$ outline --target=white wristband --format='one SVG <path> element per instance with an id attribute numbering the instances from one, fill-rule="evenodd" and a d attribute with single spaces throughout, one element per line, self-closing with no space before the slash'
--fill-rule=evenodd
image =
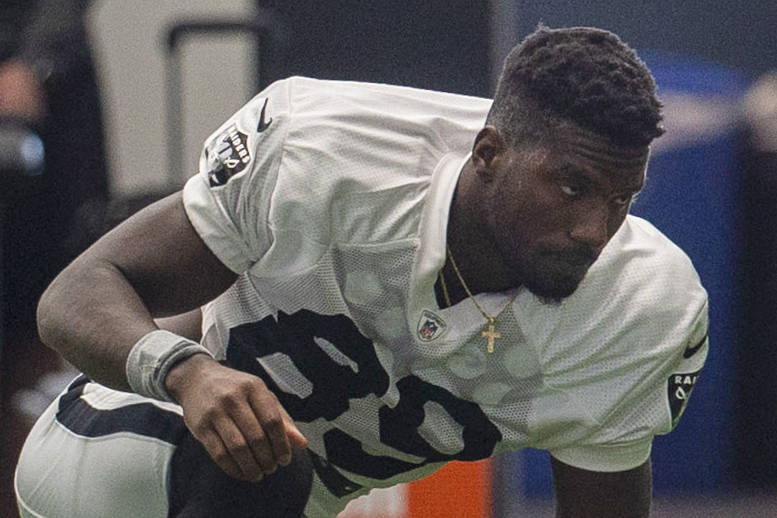
<path id="1" fill-rule="evenodd" d="M 207 349 L 198 343 L 165 330 L 155 330 L 143 336 L 132 348 L 126 361 L 125 368 L 127 380 L 133 391 L 140 395 L 164 401 L 175 402 L 166 389 L 164 384 L 165 378 L 170 369 L 178 362 L 195 354 L 202 353 L 214 357 Z"/>

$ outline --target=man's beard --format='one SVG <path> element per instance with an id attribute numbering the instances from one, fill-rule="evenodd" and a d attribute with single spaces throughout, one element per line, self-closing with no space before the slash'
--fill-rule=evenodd
<path id="1" fill-rule="evenodd" d="M 540 299 L 543 303 L 555 305 L 560 304 L 562 300 L 572 295 L 576 290 L 580 283 L 581 279 L 566 277 L 562 278 L 558 277 L 548 277 L 540 275 L 534 275 L 530 276 L 525 276 L 523 284 L 529 291 Z"/>
<path id="2" fill-rule="evenodd" d="M 540 256 L 532 258 L 531 267 L 521 267 L 517 273 L 521 284 L 544 303 L 556 305 L 575 292 L 586 274 L 590 264 L 572 266 L 563 264 L 559 265 L 557 261 L 551 261 Z"/>

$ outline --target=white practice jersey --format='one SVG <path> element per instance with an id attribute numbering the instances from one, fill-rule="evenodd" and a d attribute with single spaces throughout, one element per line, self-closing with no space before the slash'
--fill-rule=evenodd
<path id="1" fill-rule="evenodd" d="M 198 173 L 183 190 L 187 214 L 198 233 L 222 262 L 241 275 L 235 285 L 204 309 L 204 345 L 235 367 L 261 376 L 278 396 L 320 458 L 318 469 L 336 467 L 336 476 L 318 474 L 307 516 L 328 516 L 371 487 L 386 486 L 424 476 L 450 460 L 473 460 L 528 446 L 545 449 L 565 463 L 588 470 L 617 471 L 637 467 L 649 457 L 652 436 L 669 432 L 680 417 L 707 354 L 707 297 L 687 256 L 650 224 L 630 215 L 572 296 L 557 304 L 545 303 L 523 288 L 475 296 L 487 314 L 497 314 L 495 352 L 489 355 L 483 335 L 485 319 L 469 298 L 442 310 L 435 300 L 434 283 L 445 261 L 447 215 L 458 177 L 491 103 L 485 99 L 392 86 L 293 78 L 275 83 L 252 100 L 208 139 Z"/>

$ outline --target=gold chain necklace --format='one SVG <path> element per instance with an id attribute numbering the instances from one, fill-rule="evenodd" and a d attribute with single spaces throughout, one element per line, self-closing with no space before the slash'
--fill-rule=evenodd
<path id="1" fill-rule="evenodd" d="M 488 329 L 481 332 L 481 336 L 487 338 L 487 353 L 494 353 L 494 346 L 496 338 L 500 338 L 502 335 L 495 330 L 496 318 L 515 300 L 517 293 L 513 295 L 506 305 L 498 312 L 496 316 L 489 316 L 477 301 L 464 280 L 449 247 L 447 247 L 447 255 L 455 272 L 458 279 L 469 298 L 482 315 L 487 321 Z M 452 306 L 444 275 L 441 269 L 439 276 L 442 290 L 447 306 Z"/>

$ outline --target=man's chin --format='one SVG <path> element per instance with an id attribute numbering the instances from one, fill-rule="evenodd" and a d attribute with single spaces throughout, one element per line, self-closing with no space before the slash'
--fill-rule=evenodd
<path id="1" fill-rule="evenodd" d="M 557 305 L 570 296 L 577 290 L 582 279 L 577 277 L 564 277 L 566 278 L 543 279 L 535 279 L 530 282 L 524 282 L 524 286 L 544 304 Z"/>

